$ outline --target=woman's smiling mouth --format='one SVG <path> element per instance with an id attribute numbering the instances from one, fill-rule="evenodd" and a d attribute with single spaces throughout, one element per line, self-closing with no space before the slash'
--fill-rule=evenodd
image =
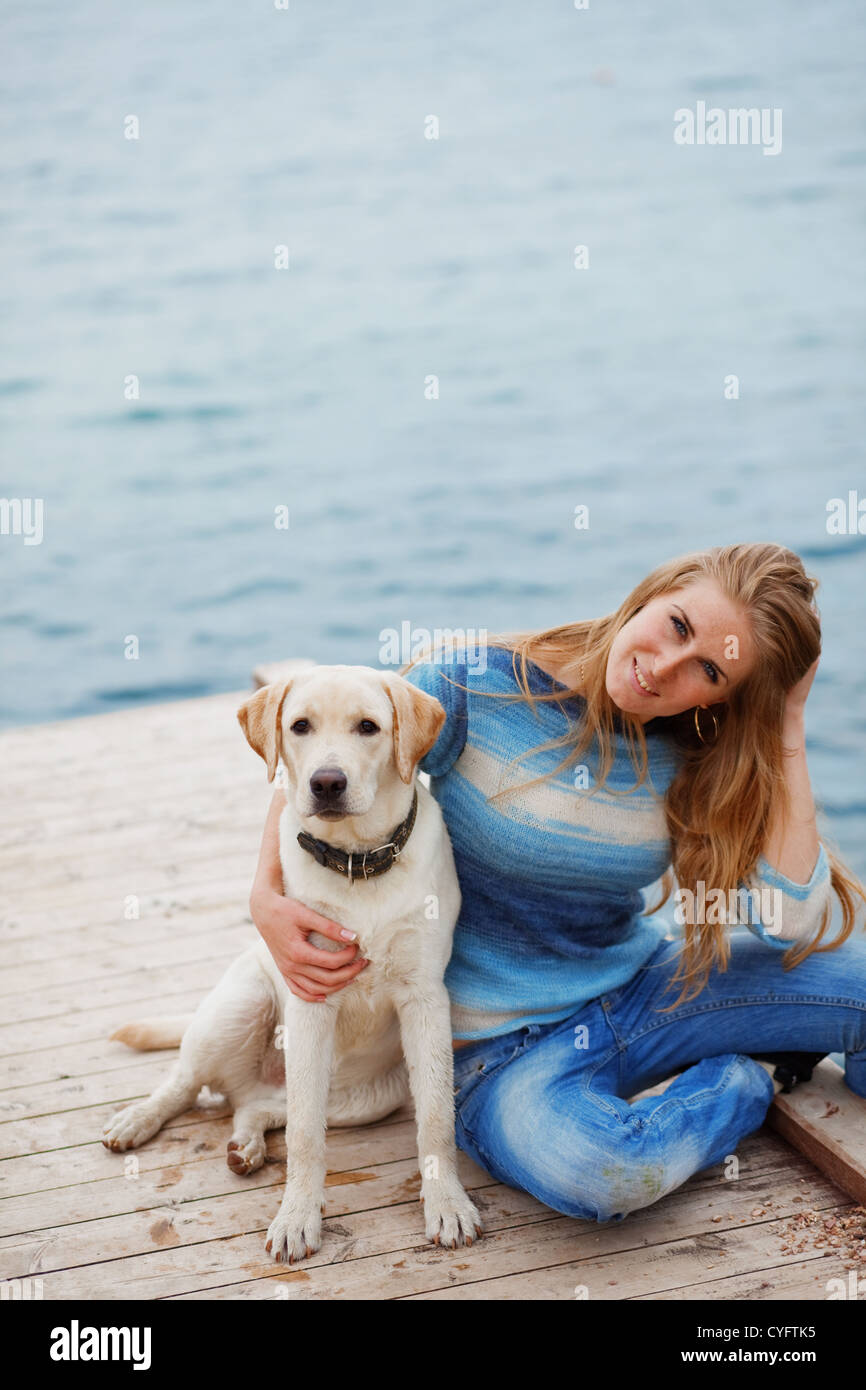
<path id="1" fill-rule="evenodd" d="M 632 676 L 635 687 L 639 690 L 641 694 L 659 697 L 659 693 L 653 689 L 638 662 L 636 657 L 633 657 Z"/>

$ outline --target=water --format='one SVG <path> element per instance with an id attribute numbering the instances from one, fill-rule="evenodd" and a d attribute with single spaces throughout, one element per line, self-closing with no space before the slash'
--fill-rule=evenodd
<path id="1" fill-rule="evenodd" d="M 269 4 L 81 1 L 7 11 L 0 414 L 5 441 L 2 496 L 44 498 L 43 544 L 0 536 L 0 725 L 11 726 L 245 686 L 256 662 L 292 656 L 377 664 L 383 628 L 530 629 L 610 610 L 648 569 L 673 554 L 729 540 L 779 539 L 799 550 L 820 580 L 826 648 L 809 707 L 811 767 L 830 831 L 859 873 L 866 872 L 865 535 L 828 536 L 826 501 L 865 488 L 863 371 L 866 10 L 854 0 L 646 4 L 489 3 Z M 677 147 L 672 138 L 674 110 L 697 104 L 781 108 L 784 146 L 776 158 L 755 147 Z M 574 245 L 589 246 L 589 270 L 573 269 Z M 289 270 L 274 269 L 274 246 L 289 246 Z M 740 399 L 723 398 L 728 373 L 740 377 Z M 590 529 L 573 528 L 577 505 L 590 507 Z M 427 375 L 440 377 L 439 400 L 424 399 Z M 289 530 L 274 529 L 274 508 L 289 507 Z M 124 400 L 124 379 L 135 374 L 141 398 Z M 126 116 L 138 116 L 140 139 L 124 139 Z M 427 116 L 439 116 L 440 139 L 424 139 Z M 135 635 L 141 656 L 124 659 L 125 638 Z"/>

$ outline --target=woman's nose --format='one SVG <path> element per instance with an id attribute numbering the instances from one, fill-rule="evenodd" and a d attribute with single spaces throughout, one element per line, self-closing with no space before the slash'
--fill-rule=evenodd
<path id="1" fill-rule="evenodd" d="M 659 653 L 653 665 L 653 669 L 652 673 L 659 681 L 668 681 L 673 674 L 675 674 L 678 658 L 677 653 Z"/>

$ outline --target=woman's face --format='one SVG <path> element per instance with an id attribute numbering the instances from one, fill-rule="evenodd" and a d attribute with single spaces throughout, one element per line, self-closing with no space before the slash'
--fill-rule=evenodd
<path id="1" fill-rule="evenodd" d="M 726 701 L 737 684 L 749 676 L 757 658 L 749 619 L 726 597 L 713 579 L 703 578 L 648 602 L 619 632 L 610 651 L 606 673 L 606 690 L 618 708 L 646 722 L 653 718 L 673 715 L 697 706 L 705 707 Z"/>

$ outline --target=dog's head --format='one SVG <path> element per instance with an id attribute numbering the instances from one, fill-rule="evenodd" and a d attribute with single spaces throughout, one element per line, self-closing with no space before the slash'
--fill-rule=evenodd
<path id="1" fill-rule="evenodd" d="M 432 748 L 447 717 L 441 703 L 397 674 L 362 666 L 332 665 L 312 667 L 287 681 L 264 686 L 241 706 L 237 716 L 249 743 L 267 764 L 268 780 L 272 782 L 281 759 L 290 779 L 286 794 L 301 818 L 316 816 L 329 821 L 367 813 L 380 793 L 400 781 L 411 784 L 417 763 Z"/>

